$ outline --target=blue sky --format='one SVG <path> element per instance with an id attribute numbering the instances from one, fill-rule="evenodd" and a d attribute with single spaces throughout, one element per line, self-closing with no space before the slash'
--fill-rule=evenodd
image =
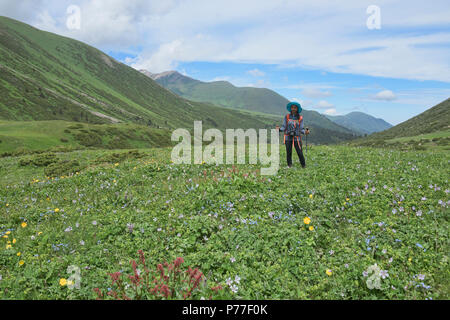
<path id="1" fill-rule="evenodd" d="M 74 38 L 94 46 L 136 69 L 146 69 L 152 72 L 174 70 L 203 81 L 226 80 L 237 86 L 265 87 L 274 90 L 288 99 L 300 101 L 305 108 L 328 114 L 344 114 L 354 111 L 362 111 L 396 125 L 450 97 L 450 2 L 446 0 L 423 1 L 383 0 L 375 1 L 355 0 L 339 1 L 323 0 L 307 1 L 285 0 L 226 0 L 167 0 L 163 1 L 83 0 L 5 0 L 0 3 L 0 14 L 23 21 L 41 29 Z M 80 22 L 77 28 L 69 27 L 67 21 L 75 17 Z M 70 5 L 78 6 L 78 14 L 70 9 Z"/>

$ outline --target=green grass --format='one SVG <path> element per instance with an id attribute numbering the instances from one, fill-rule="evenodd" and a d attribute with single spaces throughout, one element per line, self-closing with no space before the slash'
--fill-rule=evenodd
<path id="1" fill-rule="evenodd" d="M 285 169 L 285 153 L 281 147 L 282 167 L 274 177 L 258 175 L 260 165 L 175 165 L 170 163 L 170 148 L 142 149 L 137 153 L 124 150 L 79 150 L 71 152 L 56 152 L 44 159 L 77 160 L 82 170 L 54 178 L 46 178 L 44 166 L 24 165 L 31 155 L 3 158 L 0 164 L 0 299 L 96 299 L 94 288 L 99 288 L 107 299 L 108 288 L 119 292 L 117 285 L 112 285 L 108 273 L 123 271 L 122 281 L 129 284 L 128 274 L 133 274 L 131 260 L 138 260 L 138 268 L 145 274 L 137 250 L 143 250 L 148 268 L 153 272 L 157 264 L 183 257 L 182 269 L 197 267 L 209 279 L 193 293 L 193 299 L 208 298 L 210 293 L 217 299 L 449 299 L 449 227 L 448 167 L 449 152 L 408 151 L 338 146 L 315 146 L 308 149 L 307 168 L 302 170 L 297 162 L 294 169 Z M 381 280 L 379 289 L 369 289 L 364 271 L 375 264 L 390 275 Z M 60 284 L 61 279 L 71 280 L 68 266 L 79 267 L 81 279 L 80 289 L 72 289 Z M 131 298 L 159 299 L 151 293 L 130 288 L 124 291 Z M 227 279 L 234 280 L 240 277 L 236 294 L 230 290 Z M 214 294 L 210 288 L 218 284 L 225 288 Z M 175 281 L 171 287 L 180 289 L 183 284 Z"/>
<path id="2" fill-rule="evenodd" d="M 65 148 L 80 149 L 90 147 L 111 149 L 126 148 L 145 148 L 171 145 L 170 138 L 170 133 L 165 129 L 152 128 L 144 126 L 132 124 L 95 124 L 71 122 L 58 120 L 40 121 L 4 121 L 0 120 L 0 154 L 6 153 L 17 152 L 22 150 L 37 151 L 44 151 L 53 148 L 61 147 Z M 93 143 L 89 143 L 91 137 L 96 137 Z"/>
<path id="3" fill-rule="evenodd" d="M 419 141 L 423 139 L 426 140 L 430 140 L 438 138 L 446 138 L 450 137 L 450 130 L 446 131 L 439 131 L 431 133 L 425 134 L 421 134 L 416 136 L 406 137 L 402 137 L 398 138 L 390 139 L 386 141 L 387 143 L 404 142 L 415 141 Z"/>

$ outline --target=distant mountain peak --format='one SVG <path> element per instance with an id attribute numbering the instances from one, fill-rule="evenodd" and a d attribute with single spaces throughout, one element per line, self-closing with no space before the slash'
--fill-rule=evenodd
<path id="1" fill-rule="evenodd" d="M 154 80 L 157 80 L 161 78 L 168 77 L 176 76 L 179 77 L 187 77 L 181 74 L 177 71 L 172 70 L 159 73 L 153 73 L 147 70 L 143 69 L 142 69 L 138 71 L 146 75 Z"/>

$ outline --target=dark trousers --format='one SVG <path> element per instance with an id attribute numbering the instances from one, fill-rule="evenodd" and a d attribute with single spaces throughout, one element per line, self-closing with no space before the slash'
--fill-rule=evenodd
<path id="1" fill-rule="evenodd" d="M 292 165 L 292 146 L 294 145 L 296 151 L 300 162 L 302 167 L 305 167 L 306 163 L 305 164 L 305 159 L 303 155 L 302 149 L 302 145 L 300 137 L 296 137 L 286 136 L 285 145 L 286 145 L 287 163 L 290 168 Z"/>

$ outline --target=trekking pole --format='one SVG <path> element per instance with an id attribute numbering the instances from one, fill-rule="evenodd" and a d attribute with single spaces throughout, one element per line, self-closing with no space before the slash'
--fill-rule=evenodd
<path id="1" fill-rule="evenodd" d="M 306 158 L 307 152 L 307 140 L 308 134 L 306 134 L 306 145 L 305 156 Z M 306 130 L 309 131 L 309 129 L 307 126 Z"/>

